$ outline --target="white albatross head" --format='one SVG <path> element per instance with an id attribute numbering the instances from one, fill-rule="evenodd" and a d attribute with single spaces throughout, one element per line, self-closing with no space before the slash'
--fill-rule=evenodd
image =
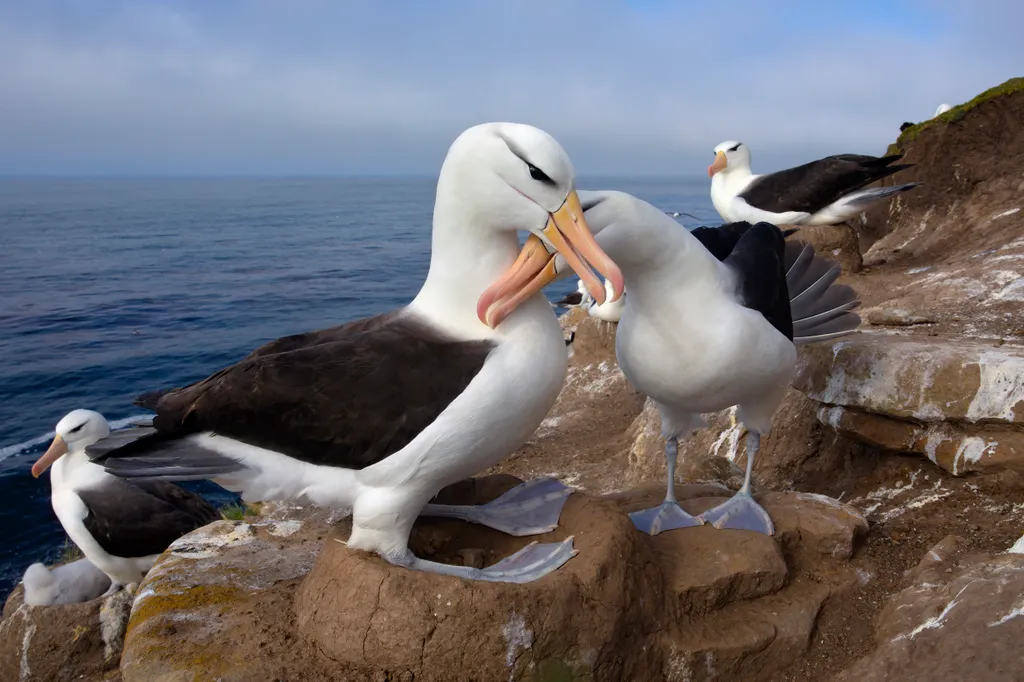
<path id="1" fill-rule="evenodd" d="M 585 283 L 596 300 L 605 301 L 605 290 L 595 270 L 611 282 L 614 295 L 621 294 L 623 278 L 618 268 L 596 243 L 587 226 L 575 187 L 575 172 L 569 157 L 559 143 L 546 132 L 529 125 L 510 123 L 489 123 L 472 127 L 461 134 L 449 149 L 438 182 L 438 204 L 444 197 L 459 197 L 460 217 L 475 228 L 514 234 L 521 230 L 531 233 L 514 264 L 482 293 L 477 302 L 477 318 L 493 329 L 523 302 L 555 279 L 554 258 L 560 254 Z"/>
<path id="2" fill-rule="evenodd" d="M 32 466 L 32 475 L 37 478 L 61 457 L 70 451 L 80 451 L 110 434 L 110 428 L 106 419 L 99 413 L 91 410 L 81 409 L 75 409 L 59 421 L 55 429 L 56 434 L 48 449 Z"/>
<path id="3" fill-rule="evenodd" d="M 717 145 L 714 149 L 715 159 L 708 169 L 708 176 L 713 178 L 717 174 L 721 172 L 728 173 L 739 170 L 750 172 L 750 164 L 751 160 L 749 148 L 744 143 L 732 140 L 728 140 Z"/>

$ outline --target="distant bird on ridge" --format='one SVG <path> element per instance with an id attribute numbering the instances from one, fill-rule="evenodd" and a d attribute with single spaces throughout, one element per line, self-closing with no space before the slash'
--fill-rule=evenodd
<path id="1" fill-rule="evenodd" d="M 767 222 L 777 225 L 828 225 L 843 222 L 859 214 L 870 204 L 917 187 L 919 182 L 864 189 L 866 185 L 912 166 L 912 164 L 892 165 L 901 155 L 879 157 L 851 154 L 829 156 L 803 165 L 763 175 L 752 174 L 750 150 L 743 142 L 725 141 L 714 148 L 715 158 L 707 173 L 711 180 L 711 198 L 716 209 L 726 222 Z"/>

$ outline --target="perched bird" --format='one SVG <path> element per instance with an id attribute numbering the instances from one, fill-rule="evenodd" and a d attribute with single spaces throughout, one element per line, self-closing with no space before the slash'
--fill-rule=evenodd
<path id="1" fill-rule="evenodd" d="M 589 316 L 609 322 L 619 322 L 624 308 L 627 295 L 624 289 L 622 295 L 618 299 L 612 300 L 611 284 L 605 282 L 607 294 L 607 301 L 603 304 L 598 304 L 592 301 L 588 308 L 588 312 Z"/>
<path id="2" fill-rule="evenodd" d="M 51 504 L 66 533 L 89 561 L 110 578 L 109 595 L 128 584 L 139 582 L 163 551 L 180 536 L 221 518 L 220 513 L 200 496 L 167 482 L 129 482 L 107 473 L 103 467 L 91 462 L 85 451 L 87 447 L 105 438 L 118 438 L 120 432 L 111 433 L 107 420 L 95 411 L 78 409 L 71 412 L 58 422 L 54 439 L 47 450 L 32 467 L 32 476 L 39 477 L 47 468 L 51 468 Z M 43 584 L 42 576 L 37 569 L 35 579 L 38 584 Z"/>
<path id="3" fill-rule="evenodd" d="M 569 490 L 555 479 L 530 480 L 483 507 L 456 507 L 427 504 L 441 488 L 483 471 L 514 452 L 536 430 L 559 394 L 567 373 L 567 348 L 561 327 L 541 288 L 544 273 L 554 269 L 554 256 L 561 253 L 595 298 L 604 303 L 607 294 L 592 266 L 612 283 L 613 296 L 622 295 L 622 274 L 590 236 L 574 185 L 575 173 L 568 155 L 550 135 L 529 125 L 491 122 L 468 129 L 450 147 L 437 181 L 430 266 L 424 285 L 411 303 L 392 312 L 270 342 L 236 363 L 191 386 L 141 396 L 137 403 L 156 412 L 152 428 L 139 428 L 119 442 L 97 442 L 88 452 L 110 472 L 135 480 L 209 479 L 249 500 L 289 499 L 352 511 L 353 528 L 347 544 L 408 568 L 488 581 L 527 582 L 551 573 L 574 555 L 571 537 L 560 543 L 530 546 L 490 567 L 455 566 L 418 558 L 407 548 L 410 530 L 419 514 L 457 517 L 517 535 L 546 533 L 555 527 Z M 535 238 L 520 251 L 517 230 L 529 231 Z"/>
<path id="4" fill-rule="evenodd" d="M 557 307 L 565 307 L 563 308 L 582 306 L 589 306 L 593 299 L 587 289 L 586 284 L 581 280 L 577 280 L 577 290 L 565 296 L 554 304 Z"/>
<path id="5" fill-rule="evenodd" d="M 951 110 L 952 106 L 948 104 L 944 103 L 938 106 L 933 117 L 936 117 Z"/>
<path id="6" fill-rule="evenodd" d="M 96 567 L 87 557 L 50 568 L 41 563 L 34 563 L 29 566 L 23 577 L 24 593 L 24 603 L 31 606 L 45 606 L 60 605 L 88 601 L 104 595 L 111 586 L 112 582 L 111 577 Z"/>
<path id="7" fill-rule="evenodd" d="M 605 280 L 606 302 L 602 304 L 598 304 L 586 289 L 586 285 L 582 280 L 578 280 L 577 291 L 569 294 L 554 305 L 558 307 L 580 307 L 588 310 L 588 316 L 611 322 L 618 322 L 624 305 L 625 291 L 618 299 L 612 300 L 613 296 L 612 287 L 609 282 Z"/>
<path id="8" fill-rule="evenodd" d="M 707 173 L 711 180 L 711 198 L 716 209 L 726 222 L 767 222 L 777 225 L 828 225 L 843 222 L 859 214 L 870 204 L 912 189 L 921 184 L 917 182 L 864 189 L 866 185 L 905 169 L 914 164 L 890 165 L 902 155 L 879 157 L 850 154 L 829 156 L 800 166 L 764 175 L 752 175 L 750 151 L 744 143 L 727 140 L 714 148 L 715 158 Z"/>
<path id="9" fill-rule="evenodd" d="M 580 192 L 587 220 L 601 247 L 621 267 L 629 293 L 616 335 L 616 358 L 629 383 L 654 401 L 659 412 L 668 469 L 667 495 L 662 505 L 630 514 L 635 526 L 649 534 L 710 522 L 720 528 L 741 528 L 771 534 L 775 529 L 769 516 L 750 495 L 751 474 L 761 435 L 765 433 L 796 372 L 797 345 L 836 338 L 854 331 L 860 318 L 850 311 L 860 303 L 849 286 L 833 284 L 840 273 L 838 265 L 816 256 L 812 247 L 800 242 L 785 242 L 783 232 L 771 223 L 737 223 L 688 231 L 655 207 L 629 194 L 610 192 Z M 701 414 L 719 411 L 737 405 L 740 421 L 748 428 L 746 473 L 743 486 L 733 498 L 695 518 L 680 508 L 673 494 L 678 441 L 703 424 Z M 558 260 L 552 279 L 565 269 Z"/>

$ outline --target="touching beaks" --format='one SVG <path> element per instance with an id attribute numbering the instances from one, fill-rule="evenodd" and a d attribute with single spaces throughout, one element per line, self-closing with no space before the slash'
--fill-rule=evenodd
<path id="1" fill-rule="evenodd" d="M 708 168 L 708 174 L 709 178 L 726 168 L 727 164 L 727 159 L 725 153 L 722 151 L 718 151 L 714 161 Z"/>
<path id="2" fill-rule="evenodd" d="M 57 434 L 54 438 L 46 452 L 33 464 L 31 471 L 33 477 L 37 478 L 62 456 L 67 453 L 68 449 L 67 445 L 61 435 Z"/>
<path id="3" fill-rule="evenodd" d="M 620 297 L 624 288 L 623 277 L 618 267 L 598 245 L 588 227 L 576 191 L 572 189 L 559 209 L 550 214 L 547 223 L 539 235 L 531 233 L 513 266 L 480 296 L 477 307 L 478 319 L 492 328 L 497 327 L 521 303 L 558 277 L 555 262 L 556 254 L 560 254 L 577 274 L 598 303 L 604 303 L 606 298 L 605 289 L 594 268 L 611 283 L 614 301 Z"/>

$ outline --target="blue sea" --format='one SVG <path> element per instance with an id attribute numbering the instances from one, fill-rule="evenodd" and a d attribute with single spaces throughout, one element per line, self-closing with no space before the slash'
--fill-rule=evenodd
<path id="1" fill-rule="evenodd" d="M 0 179 L 0 535 L 0 599 L 6 596 L 32 561 L 56 561 L 67 539 L 50 506 L 48 475 L 33 480 L 29 468 L 51 440 L 56 422 L 73 408 L 91 408 L 122 425 L 143 413 L 130 402 L 140 392 L 190 383 L 232 363 L 262 343 L 284 335 L 322 328 L 406 304 L 416 293 L 428 268 L 434 178 L 132 179 Z M 624 189 L 668 211 L 688 212 L 700 219 L 680 218 L 687 226 L 721 223 L 709 200 L 707 179 L 595 178 L 578 182 L 582 189 Z M 220 506 L 236 499 L 211 483 L 190 484 Z M 546 292 L 553 301 L 576 287 L 571 277 Z"/>

